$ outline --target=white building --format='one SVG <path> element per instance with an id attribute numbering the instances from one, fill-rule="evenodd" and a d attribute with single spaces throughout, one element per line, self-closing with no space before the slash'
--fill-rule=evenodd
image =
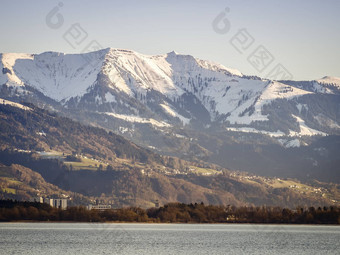
<path id="1" fill-rule="evenodd" d="M 87 207 L 88 210 L 104 210 L 111 209 L 111 205 L 107 205 L 101 204 L 95 205 L 89 204 Z"/>
<path id="2" fill-rule="evenodd" d="M 48 198 L 44 198 L 44 203 L 48 204 L 53 207 L 53 199 Z"/>
<path id="3" fill-rule="evenodd" d="M 44 201 L 45 200 L 41 197 L 32 197 L 30 201 L 33 202 L 43 203 Z"/>
<path id="4" fill-rule="evenodd" d="M 67 209 L 67 199 L 61 199 L 57 198 L 59 199 L 53 199 L 53 207 L 63 209 Z"/>
<path id="5" fill-rule="evenodd" d="M 53 207 L 63 209 L 63 210 L 67 209 L 67 199 L 57 198 L 58 199 L 48 198 L 38 197 L 34 197 L 29 201 L 34 202 L 45 203 Z"/>

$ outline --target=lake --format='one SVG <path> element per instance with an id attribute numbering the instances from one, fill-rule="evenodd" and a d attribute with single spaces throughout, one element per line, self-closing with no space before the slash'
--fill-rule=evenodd
<path id="1" fill-rule="evenodd" d="M 120 224 L 98 223 L 0 223 L 0 254 L 106 254 L 233 254 L 340 254 L 340 226 L 291 225 L 268 225 L 246 224 L 134 224 L 124 223 Z"/>

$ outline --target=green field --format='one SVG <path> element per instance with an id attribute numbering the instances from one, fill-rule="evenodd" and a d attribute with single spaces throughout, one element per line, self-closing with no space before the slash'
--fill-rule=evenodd
<path id="1" fill-rule="evenodd" d="M 97 170 L 100 165 L 100 164 L 104 167 L 102 168 L 106 168 L 107 164 L 102 162 L 99 162 L 95 160 L 83 157 L 77 157 L 81 159 L 81 162 L 71 161 L 64 161 L 63 163 L 68 166 L 72 166 L 72 169 L 75 170 Z M 49 152 L 44 152 L 40 154 L 40 157 L 45 158 L 49 158 L 54 157 L 59 158 L 62 160 L 66 160 L 66 157 L 70 154 L 63 154 L 62 152 L 56 151 L 47 151 Z"/>
<path id="2" fill-rule="evenodd" d="M 218 171 L 213 169 L 207 168 L 202 168 L 194 166 L 190 166 L 190 171 L 191 171 L 197 174 L 204 175 L 212 175 L 219 174 L 222 173 Z"/>
<path id="3" fill-rule="evenodd" d="M 72 169 L 75 170 L 97 170 L 100 164 L 104 167 L 102 168 L 106 168 L 107 164 L 105 163 L 98 162 L 94 160 L 86 158 L 81 158 L 81 162 L 76 162 L 66 161 L 63 163 L 69 166 L 72 166 Z"/>
<path id="4" fill-rule="evenodd" d="M 2 192 L 8 192 L 6 193 L 16 194 L 16 189 L 10 188 L 1 188 Z"/>

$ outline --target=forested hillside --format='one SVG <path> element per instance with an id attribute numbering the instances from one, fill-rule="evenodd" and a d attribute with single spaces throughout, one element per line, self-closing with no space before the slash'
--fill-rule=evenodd
<path id="1" fill-rule="evenodd" d="M 49 195 L 56 191 L 59 195 L 63 192 L 81 204 L 85 204 L 92 199 L 100 199 L 106 203 L 111 203 L 118 207 L 126 205 L 136 205 L 144 207 L 152 207 L 157 200 L 162 204 L 170 202 L 199 203 L 243 205 L 249 204 L 258 205 L 279 205 L 293 207 L 300 205 L 330 205 L 337 204 L 339 200 L 339 186 L 320 183 L 308 184 L 302 184 L 297 181 L 288 179 L 266 178 L 231 171 L 214 165 L 201 162 L 194 163 L 172 157 L 158 155 L 140 147 L 111 132 L 96 127 L 86 126 L 65 118 L 30 105 L 20 108 L 7 105 L 0 105 L 0 116 L 1 142 L 0 161 L 3 165 L 1 176 L 1 191 L 3 197 L 23 199 L 33 195 Z M 23 180 L 21 175 L 10 169 L 24 169 L 25 175 L 32 176 Z M 42 180 L 54 185 L 50 186 L 44 184 L 45 189 L 39 188 Z M 13 185 L 11 180 L 25 183 L 25 185 Z"/>

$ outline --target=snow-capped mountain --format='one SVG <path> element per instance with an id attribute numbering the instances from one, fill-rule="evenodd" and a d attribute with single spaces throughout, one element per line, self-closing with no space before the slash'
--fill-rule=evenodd
<path id="1" fill-rule="evenodd" d="M 240 154 L 235 154 L 229 149 L 249 144 L 261 147 L 253 148 L 238 148 L 242 151 L 247 151 L 246 158 L 254 151 L 264 154 L 268 149 L 261 146 L 274 145 L 285 150 L 309 145 L 321 137 L 340 134 L 340 78 L 328 77 L 312 81 L 274 81 L 253 76 L 248 76 L 219 64 L 172 52 L 167 54 L 151 56 L 138 53 L 134 51 L 109 48 L 94 52 L 81 54 L 67 54 L 52 52 L 47 52 L 40 54 L 28 54 L 6 53 L 0 55 L 0 98 L 16 102 L 29 101 L 86 123 L 106 128 L 122 135 L 139 144 L 162 153 L 218 163 L 226 167 L 230 166 L 249 171 L 259 162 L 269 163 L 257 155 L 248 167 L 235 163 Z M 307 167 L 317 165 L 313 157 L 305 158 Z M 316 148 L 320 155 L 325 152 Z M 263 165 L 259 163 L 257 168 L 262 169 Z M 282 158 L 283 165 L 287 159 Z"/>
<path id="2" fill-rule="evenodd" d="M 3 70 L 0 76 L 0 84 L 5 84 L 23 89 L 28 85 L 38 90 L 46 96 L 58 101 L 67 100 L 85 94 L 88 88 L 95 83 L 97 76 L 100 71 L 105 56 L 104 52 L 100 51 L 87 54 L 87 56 L 98 61 L 96 66 L 89 65 L 87 60 L 84 56 L 79 54 L 71 55 L 67 55 L 62 53 L 46 52 L 38 55 L 28 54 L 1 54 L 0 68 Z"/>
<path id="3" fill-rule="evenodd" d="M 164 127 L 175 124 L 189 125 L 190 121 L 207 125 L 216 122 L 223 124 L 231 130 L 236 130 L 244 132 L 251 132 L 298 135 L 323 134 L 325 130 L 322 122 L 317 119 L 326 119 L 331 125 L 326 124 L 326 128 L 338 132 L 339 128 L 338 118 L 331 118 L 321 112 L 315 116 L 316 120 L 309 128 L 305 122 L 303 114 L 304 110 L 308 111 L 308 104 L 299 103 L 308 97 L 312 98 L 316 95 L 340 95 L 340 78 L 326 77 L 317 81 L 304 82 L 286 81 L 281 82 L 245 76 L 239 71 L 227 68 L 222 65 L 198 59 L 188 55 L 182 55 L 173 51 L 164 55 L 148 56 L 130 50 L 106 49 L 100 51 L 83 54 L 68 54 L 49 52 L 36 55 L 32 54 L 1 54 L 0 67 L 2 71 L 0 75 L 0 84 L 12 88 L 19 94 L 32 93 L 28 88 L 32 88 L 68 108 L 86 109 L 94 112 L 98 111 L 109 116 L 130 121 L 149 123 L 145 118 L 154 118 L 156 123 L 162 122 Z M 289 102 L 294 110 L 288 114 L 297 127 L 292 129 L 286 126 L 269 125 L 271 115 L 266 108 L 276 102 Z"/>

